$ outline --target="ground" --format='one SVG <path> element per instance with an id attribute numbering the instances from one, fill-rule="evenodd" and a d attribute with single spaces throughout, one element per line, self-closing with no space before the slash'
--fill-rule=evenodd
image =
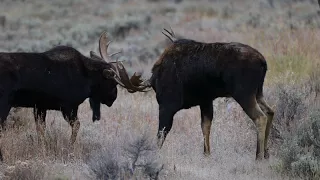
<path id="1" fill-rule="evenodd" d="M 159 174 L 159 179 L 291 179 L 305 178 L 280 172 L 281 164 L 281 146 L 288 130 L 287 123 L 288 119 L 287 114 L 296 111 L 303 115 L 295 117 L 295 123 L 304 118 L 307 110 L 319 103 L 313 95 L 320 86 L 315 66 L 320 62 L 318 51 L 320 47 L 320 10 L 316 0 L 289 1 L 253 0 L 206 0 L 166 0 L 162 1 L 156 0 L 57 0 L 53 1 L 17 0 L 2 0 L 0 8 L 0 52 L 41 52 L 58 45 L 71 45 L 88 57 L 90 49 L 98 53 L 98 37 L 106 29 L 114 42 L 110 45 L 110 52 L 123 51 L 118 57 L 123 60 L 129 72 L 142 71 L 144 79 L 150 76 L 152 66 L 169 42 L 161 32 L 163 28 L 172 28 L 177 36 L 205 42 L 226 42 L 235 41 L 250 45 L 257 49 L 267 58 L 268 70 L 265 82 L 265 95 L 268 102 L 276 111 L 275 121 L 270 143 L 271 157 L 268 161 L 257 163 L 255 160 L 256 134 L 255 126 L 233 99 L 220 98 L 214 101 L 214 122 L 211 129 L 211 156 L 207 157 L 203 156 L 203 142 L 200 124 L 200 112 L 199 107 L 179 111 L 175 116 L 173 127 L 160 151 L 154 148 L 156 132 L 158 127 L 158 107 L 154 92 L 130 94 L 119 86 L 119 96 L 112 107 L 102 106 L 102 119 L 94 124 L 91 119 L 91 111 L 87 101 L 80 105 L 79 114 L 81 126 L 74 149 L 67 144 L 72 130 L 64 120 L 60 112 L 50 111 L 47 116 L 47 128 L 46 137 L 50 144 L 46 148 L 38 144 L 34 122 L 31 109 L 13 109 L 7 123 L 10 128 L 2 134 L 0 141 L 4 160 L 1 164 L 0 178 L 17 179 L 103 179 L 100 174 L 106 179 L 112 175 L 127 174 L 126 178 L 136 176 L 138 179 L 152 171 L 140 172 L 135 164 L 143 164 L 147 167 L 143 160 L 155 163 L 151 169 L 156 171 L 163 167 Z M 132 147 L 140 140 L 145 138 L 149 139 L 145 149 L 146 153 L 141 153 L 141 162 L 134 161 Z M 289 102 L 297 102 L 306 106 L 288 106 Z M 288 97 L 291 92 L 292 98 L 283 102 L 282 92 Z M 298 101 L 296 97 L 303 99 Z"/>

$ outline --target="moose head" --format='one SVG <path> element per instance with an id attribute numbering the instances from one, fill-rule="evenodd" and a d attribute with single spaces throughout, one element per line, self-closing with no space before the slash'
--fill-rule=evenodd
<path id="1" fill-rule="evenodd" d="M 107 66 L 102 71 L 102 76 L 94 86 L 91 90 L 92 94 L 89 100 L 92 111 L 93 109 L 93 114 L 92 121 L 100 120 L 100 103 L 105 104 L 110 107 L 117 98 L 117 84 L 126 89 L 129 93 L 140 92 L 146 92 L 149 86 L 144 85 L 145 81 L 141 80 L 141 73 L 135 72 L 130 78 L 122 62 L 117 60 L 113 62 L 111 58 L 118 54 L 122 52 L 122 51 L 110 54 L 108 52 L 108 48 L 112 41 L 109 39 L 106 30 L 100 35 L 99 44 L 99 50 L 100 56 L 94 52 L 90 50 L 90 55 L 91 59 L 102 62 L 106 62 L 107 64 L 103 63 Z"/>

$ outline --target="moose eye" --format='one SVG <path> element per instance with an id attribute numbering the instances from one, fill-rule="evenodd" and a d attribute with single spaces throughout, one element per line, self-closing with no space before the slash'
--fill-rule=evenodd
<path id="1" fill-rule="evenodd" d="M 106 69 L 103 71 L 103 75 L 105 78 L 112 79 L 114 75 L 114 72 L 111 70 Z"/>

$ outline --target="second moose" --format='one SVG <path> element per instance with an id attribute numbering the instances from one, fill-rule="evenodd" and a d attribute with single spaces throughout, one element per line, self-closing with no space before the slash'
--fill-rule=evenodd
<path id="1" fill-rule="evenodd" d="M 263 86 L 265 77 L 267 70 L 267 64 L 265 59 L 262 54 L 255 49 L 247 45 L 235 42 L 227 43 L 218 42 L 214 43 L 204 43 L 189 39 L 176 39 L 173 33 L 166 30 L 170 35 L 165 34 L 173 43 L 166 48 L 160 57 L 155 63 L 152 69 L 152 76 L 147 81 L 134 84 L 140 88 L 152 87 L 156 94 L 156 98 L 159 105 L 159 114 L 158 145 L 161 147 L 167 135 L 171 129 L 174 115 L 181 109 L 187 109 L 196 106 L 200 106 L 201 114 L 201 126 L 204 138 L 204 154 L 210 154 L 210 132 L 213 116 L 213 108 L 212 101 L 219 97 L 232 97 L 238 102 L 245 112 L 253 121 L 257 128 L 257 140 L 256 159 L 269 158 L 267 144 L 274 113 L 274 112 L 266 102 L 263 95 Z M 119 76 L 128 77 L 123 66 Z"/>

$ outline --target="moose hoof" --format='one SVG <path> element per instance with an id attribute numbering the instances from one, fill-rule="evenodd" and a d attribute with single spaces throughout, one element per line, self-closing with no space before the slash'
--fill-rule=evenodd
<path id="1" fill-rule="evenodd" d="M 209 152 L 205 152 L 203 153 L 205 157 L 208 157 L 212 154 Z"/>
<path id="2" fill-rule="evenodd" d="M 256 161 L 262 161 L 264 159 L 260 156 L 257 156 L 256 159 Z"/>
<path id="3" fill-rule="evenodd" d="M 262 161 L 264 158 L 264 153 L 257 153 L 256 156 L 256 161 Z"/>

